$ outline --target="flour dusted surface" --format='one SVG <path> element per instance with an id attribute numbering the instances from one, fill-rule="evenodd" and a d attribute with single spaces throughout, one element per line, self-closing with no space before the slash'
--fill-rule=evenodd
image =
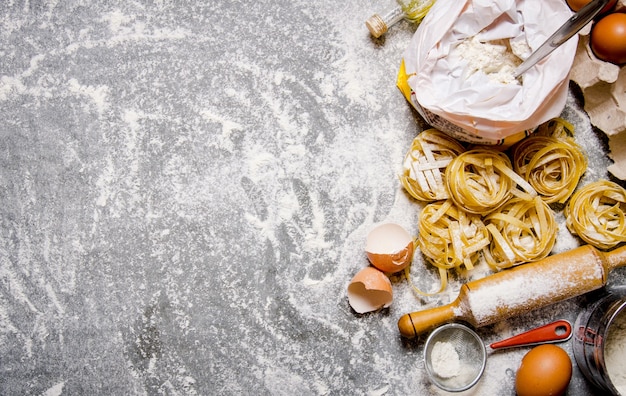
<path id="1" fill-rule="evenodd" d="M 360 317 L 350 310 L 344 288 L 355 271 L 369 264 L 362 251 L 366 233 L 378 222 L 394 221 L 415 232 L 419 205 L 407 198 L 398 185 L 402 157 L 422 125 L 395 86 L 399 58 L 416 27 L 402 21 L 380 42 L 371 40 L 363 23 L 379 2 L 314 0 L 175 2 L 138 0 L 130 2 L 41 2 L 0 2 L 0 39 L 4 57 L 0 74 L 2 198 L 0 340 L 3 369 L 0 394 L 123 394 L 207 395 L 288 394 L 436 395 L 421 362 L 421 347 L 402 342 L 397 333 L 396 319 L 407 312 L 448 301 L 462 279 L 451 279 L 448 292 L 420 301 L 401 276 L 393 277 L 394 301 L 390 309 Z M 523 349 L 491 355 L 474 395 L 512 394 L 512 373 L 524 353 Z M 588 178 L 601 178 L 609 160 L 573 100 L 565 112 L 592 159 Z M 575 304 L 560 304 L 551 309 L 479 329 L 486 342 L 522 330 L 555 314 L 573 317 Z M 415 264 L 415 278 L 431 291 L 439 279 Z M 584 381 L 571 388 L 569 396 L 589 396 Z M 560 238 L 559 248 L 564 251 L 576 243 Z"/>

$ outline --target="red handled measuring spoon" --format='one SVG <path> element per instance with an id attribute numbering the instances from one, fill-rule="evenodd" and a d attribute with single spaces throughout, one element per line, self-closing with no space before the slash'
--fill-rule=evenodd
<path id="1" fill-rule="evenodd" d="M 523 346 L 547 343 L 561 342 L 569 339 L 572 334 L 572 328 L 570 323 L 565 320 L 558 320 L 548 324 L 511 337 L 504 340 L 493 343 L 489 346 L 493 349 L 498 349 L 519 346 Z"/>

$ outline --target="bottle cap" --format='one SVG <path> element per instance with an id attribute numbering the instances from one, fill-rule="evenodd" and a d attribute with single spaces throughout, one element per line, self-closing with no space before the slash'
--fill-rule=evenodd
<path id="1" fill-rule="evenodd" d="M 388 31 L 388 27 L 382 18 L 377 14 L 375 14 L 366 20 L 365 24 L 373 37 L 378 38 Z"/>

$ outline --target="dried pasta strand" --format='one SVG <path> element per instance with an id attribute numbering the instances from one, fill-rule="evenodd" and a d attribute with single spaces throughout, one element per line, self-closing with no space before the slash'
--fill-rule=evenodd
<path id="1" fill-rule="evenodd" d="M 464 147 L 451 137 L 436 129 L 429 129 L 420 133 L 413 141 L 410 149 L 405 156 L 403 164 L 403 172 L 400 176 L 401 183 L 408 193 L 417 200 L 428 202 L 447 199 L 449 196 L 445 181 L 445 169 L 451 160 L 465 151 Z"/>
<path id="2" fill-rule="evenodd" d="M 490 254 L 487 256 L 487 261 L 490 266 L 495 269 L 508 267 L 512 266 L 515 259 L 515 255 L 505 238 L 499 230 L 492 224 L 489 224 L 485 227 L 490 231 L 494 245 L 490 251 L 492 253 L 495 251 L 494 247 L 495 248 L 499 249 L 499 260 L 496 260 L 493 255 L 494 254 Z"/>
<path id="3" fill-rule="evenodd" d="M 523 189 L 525 193 L 532 197 L 538 195 L 534 188 L 521 177 L 516 173 L 509 167 L 502 164 L 498 164 L 498 170 L 509 177 L 510 177 L 513 182 Z M 516 189 L 512 189 L 513 192 Z"/>
<path id="4" fill-rule="evenodd" d="M 411 277 L 410 270 L 411 266 L 407 266 L 404 270 L 404 274 L 409 284 L 414 291 L 415 292 L 423 296 L 430 297 L 442 292 L 447 286 L 447 280 L 448 276 L 447 274 L 447 270 L 443 269 L 444 268 L 439 268 L 440 284 L 439 290 L 435 292 L 429 293 L 423 291 L 413 284 Z"/>
<path id="5" fill-rule="evenodd" d="M 578 236 L 586 242 L 598 248 L 608 250 L 626 241 L 626 190 L 616 183 L 606 180 L 601 180 L 586 185 L 574 193 L 565 208 L 566 224 L 570 232 Z"/>

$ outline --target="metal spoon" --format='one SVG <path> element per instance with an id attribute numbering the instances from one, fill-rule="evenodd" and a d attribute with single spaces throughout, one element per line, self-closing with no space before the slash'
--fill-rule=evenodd
<path id="1" fill-rule="evenodd" d="M 611 0 L 593 0 L 586 5 L 576 13 L 567 21 L 534 52 L 523 62 L 517 67 L 514 73 L 515 78 L 517 78 L 568 40 L 590 22 Z"/>

